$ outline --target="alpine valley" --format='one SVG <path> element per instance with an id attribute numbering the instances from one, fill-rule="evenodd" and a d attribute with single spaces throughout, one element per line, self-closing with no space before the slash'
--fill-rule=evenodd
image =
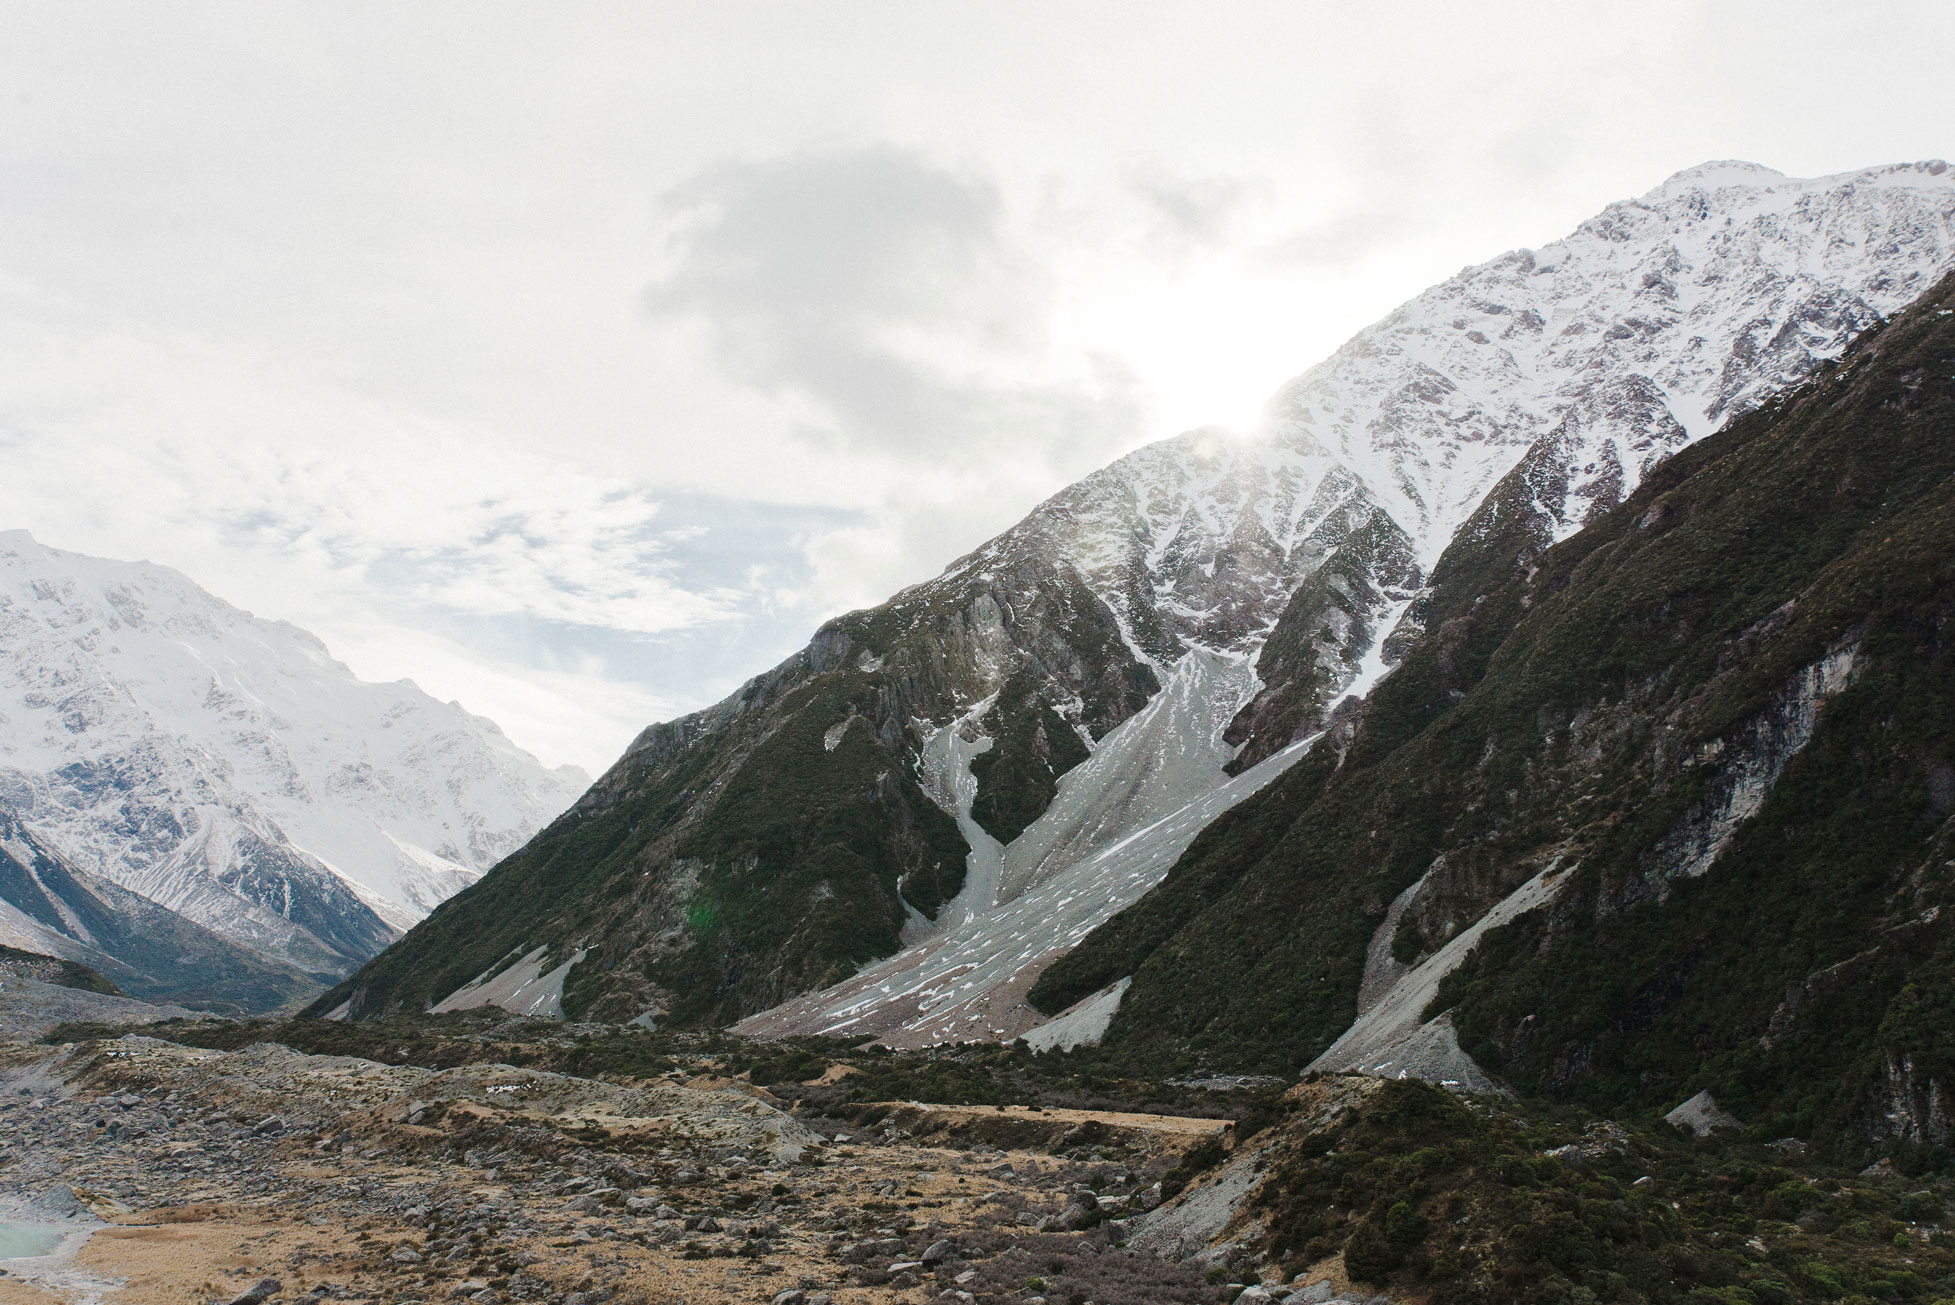
<path id="1" fill-rule="evenodd" d="M 807 647 L 705 711 L 648 727 L 597 783 L 546 772 L 486 723 L 402 685 L 360 684 L 301 631 L 252 619 L 166 571 L 0 542 L 0 1244 L 40 1237 L 0 1275 L 0 1299 L 268 1305 L 299 1301 L 571 1305 L 1875 1305 L 1955 1302 L 1955 171 L 1929 161 L 1803 181 L 1740 162 L 1693 167 L 1541 249 L 1513 251 L 1429 289 L 1278 392 L 1253 432 L 1197 431 L 1140 449 L 1064 490 L 934 579 L 820 627 Z"/>
<path id="2" fill-rule="evenodd" d="M 1938 316 L 1882 328 L 1955 270 L 1955 174 L 1938 160 L 1802 181 L 1742 162 L 1690 168 L 1541 249 L 1509 252 L 1426 291 L 1281 390 L 1248 437 L 1200 430 L 1141 449 L 1065 490 L 935 579 L 825 625 L 804 650 L 707 711 L 649 728 L 566 815 L 317 1002 L 313 1011 L 357 1018 L 488 1005 L 577 1019 L 875 1039 L 892 1048 L 1013 1039 L 1160 1066 L 1398 1071 L 1493 1090 L 1510 1073 L 1533 1085 L 1658 1097 L 1692 1076 L 1657 1037 L 1628 1052 L 1600 1028 L 1688 1009 L 1698 982 L 1713 985 L 1725 1039 L 1845 991 L 1840 962 L 1899 981 L 1905 966 L 1865 957 L 1870 927 L 1912 928 L 1886 887 L 1901 861 L 1870 863 L 1852 924 L 1796 926 L 1814 945 L 1732 981 L 1702 926 L 1681 929 L 1678 901 L 1737 890 L 1745 850 L 1806 833 L 1766 834 L 1808 750 L 1872 748 L 1871 719 L 1896 711 L 1918 732 L 1887 780 L 1896 793 L 1935 794 L 1932 712 L 1892 701 L 1856 726 L 1831 726 L 1907 662 L 1889 629 L 1933 629 L 1932 543 L 1908 544 L 1909 599 L 1857 590 L 1898 560 L 1916 496 L 1940 484 Z M 1896 1062 L 1894 1098 L 1928 1103 L 1941 1088 Z M 1557 947 L 1597 973 L 1580 985 L 1530 959 Z M 1926 798 L 1884 820 L 1896 835 L 1943 809 Z M 1727 965 L 1743 969 L 1744 927 L 1732 926 Z"/>

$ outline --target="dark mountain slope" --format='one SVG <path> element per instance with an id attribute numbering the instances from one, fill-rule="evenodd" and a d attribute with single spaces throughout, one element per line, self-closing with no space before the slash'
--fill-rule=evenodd
<path id="1" fill-rule="evenodd" d="M 1425 635 L 1371 697 L 1359 725 L 1208 830 L 1157 889 L 1048 971 L 1033 1000 L 1053 1010 L 1128 973 L 1136 978 L 1108 1034 L 1106 1054 L 1301 1067 L 1353 1022 L 1369 944 L 1395 898 L 1416 883 L 1391 948 L 1401 963 L 1431 952 L 1541 870 L 1556 866 L 1548 905 L 1491 934 L 1442 994 L 1468 1046 L 1525 1085 L 1621 1102 L 1672 1103 L 1694 1083 L 1787 1122 L 1874 1118 L 1874 1094 L 1922 1104 L 1891 1127 L 1925 1129 L 1933 1083 L 1947 1082 L 1948 866 L 1941 853 L 1955 801 L 1955 684 L 1941 635 L 1955 592 L 1955 290 L 1946 280 L 1903 316 L 1864 337 L 1841 367 L 1659 466 L 1623 506 L 1532 560 L 1528 524 L 1490 514 L 1435 567 Z"/>
<path id="2" fill-rule="evenodd" d="M 81 963 L 41 953 L 0 945 L 0 974 L 10 974 L 58 986 L 113 996 L 124 995 L 111 981 L 97 971 Z"/>
<path id="3" fill-rule="evenodd" d="M 1073 725 L 1099 736 L 1143 705 L 1158 685 L 1122 642 L 1114 616 L 1069 569 L 1030 561 L 1006 573 L 956 574 L 825 626 L 807 649 L 713 709 L 649 729 L 573 810 L 316 1005 L 321 1012 L 350 999 L 352 1015 L 426 1008 L 497 964 L 547 945 L 552 965 L 582 947 L 588 958 L 571 972 L 564 993 L 565 1012 L 625 1020 L 649 1009 L 678 1022 L 727 1022 L 850 974 L 862 963 L 895 951 L 910 911 L 931 918 L 962 887 L 967 846 L 954 821 L 920 786 L 916 757 L 923 731 L 979 698 L 1002 665 L 1007 688 L 990 714 L 999 764 L 988 819 L 1006 826 L 1048 803 L 1058 772 L 1086 754 Z"/>

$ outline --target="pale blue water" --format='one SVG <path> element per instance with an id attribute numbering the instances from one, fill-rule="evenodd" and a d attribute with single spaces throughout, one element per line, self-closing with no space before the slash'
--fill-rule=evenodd
<path id="1" fill-rule="evenodd" d="M 26 1226 L 0 1221 L 0 1260 L 44 1255 L 55 1249 L 65 1235 L 65 1230 L 40 1226 Z"/>

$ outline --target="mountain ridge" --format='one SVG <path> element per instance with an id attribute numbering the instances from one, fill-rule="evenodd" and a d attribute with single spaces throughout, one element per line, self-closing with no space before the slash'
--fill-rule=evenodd
<path id="1" fill-rule="evenodd" d="M 310 995 L 333 976 L 271 960 L 129 890 L 74 867 L 4 805 L 0 803 L 0 945 L 82 966 L 103 976 L 130 996 L 156 1002 L 176 1002 L 229 1014 L 271 1010 Z"/>
<path id="2" fill-rule="evenodd" d="M 1434 564 L 1520 466 L 1565 492 L 1507 504 L 1549 542 L 1631 494 L 1653 465 L 1813 370 L 1955 263 L 1955 176 L 1930 162 L 1805 181 L 1721 166 L 1682 172 L 1645 196 L 1610 206 L 1563 241 L 1480 264 L 1416 297 L 1279 392 L 1261 436 L 1242 441 L 1199 430 L 1145 447 L 1058 492 L 1012 529 L 881 607 L 830 621 L 804 651 L 706 712 L 647 730 L 576 808 L 476 889 L 430 921 L 331 997 L 354 1015 L 433 1004 L 507 960 L 542 948 L 563 973 L 564 1011 L 604 1018 L 747 1019 L 747 1031 L 1012 1036 L 1044 1018 L 1021 1000 L 1037 969 L 1150 888 L 1213 819 L 1300 760 L 1311 738 L 1340 731 L 1339 707 L 1420 638 Z M 770 843 L 745 830 L 724 796 L 744 772 L 839 786 Z M 979 992 L 966 991 L 928 956 L 983 958 L 1025 946 L 1035 955 Z M 860 853 L 843 881 L 817 870 L 844 806 Z M 1026 922 L 1013 906 L 1047 890 L 1093 911 Z M 1212 707 L 1156 729 L 1172 701 L 1196 697 Z M 818 923 L 846 897 L 860 926 Z M 564 903 L 543 916 L 511 910 L 520 898 Z M 1070 726 L 1086 752 L 1053 746 L 1057 721 Z"/>

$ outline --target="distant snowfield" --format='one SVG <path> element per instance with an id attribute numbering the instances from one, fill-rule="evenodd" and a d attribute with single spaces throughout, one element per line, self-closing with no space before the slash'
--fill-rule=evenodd
<path id="1" fill-rule="evenodd" d="M 0 533 L 0 800 L 76 864 L 268 954 L 317 958 L 314 939 L 343 956 L 348 944 L 334 939 L 341 921 L 368 912 L 398 933 L 516 849 L 580 794 L 589 779 L 573 767 L 551 772 L 505 737 L 492 722 L 430 698 L 411 683 L 360 682 L 311 635 L 288 624 L 260 620 L 211 596 L 174 570 L 58 552 L 17 531 Z"/>

